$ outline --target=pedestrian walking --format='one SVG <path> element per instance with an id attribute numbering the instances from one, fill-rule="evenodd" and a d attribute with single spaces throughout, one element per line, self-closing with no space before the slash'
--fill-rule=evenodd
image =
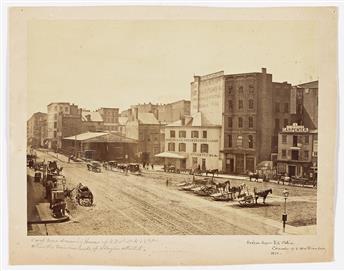
<path id="1" fill-rule="evenodd" d="M 169 185 L 169 178 L 167 178 L 166 181 L 166 187 L 170 186 Z"/>
<path id="2" fill-rule="evenodd" d="M 151 166 L 152 170 L 154 170 L 154 165 L 152 163 Z"/>

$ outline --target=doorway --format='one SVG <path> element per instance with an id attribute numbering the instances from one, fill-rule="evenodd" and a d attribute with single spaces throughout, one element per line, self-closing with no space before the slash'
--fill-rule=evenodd
<path id="1" fill-rule="evenodd" d="M 206 159 L 203 158 L 202 161 L 202 170 L 205 171 L 206 169 Z"/>
<path id="2" fill-rule="evenodd" d="M 288 174 L 291 178 L 291 176 L 296 176 L 296 166 L 293 166 L 289 165 L 288 168 Z"/>

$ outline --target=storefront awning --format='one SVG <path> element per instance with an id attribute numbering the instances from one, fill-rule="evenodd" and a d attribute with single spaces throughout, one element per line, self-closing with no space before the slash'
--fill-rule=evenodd
<path id="1" fill-rule="evenodd" d="M 172 152 L 164 152 L 160 153 L 154 156 L 157 157 L 165 158 L 182 159 L 186 159 L 187 157 L 188 156 L 183 154 Z"/>

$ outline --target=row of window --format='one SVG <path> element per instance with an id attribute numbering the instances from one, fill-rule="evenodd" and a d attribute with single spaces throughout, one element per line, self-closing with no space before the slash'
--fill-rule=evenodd
<path id="1" fill-rule="evenodd" d="M 179 143 L 178 146 L 178 152 L 186 152 L 186 143 Z M 208 144 L 200 144 L 200 152 L 203 153 L 208 153 Z M 168 151 L 176 151 L 176 148 L 175 143 L 171 142 L 169 142 L 168 145 Z M 197 143 L 193 143 L 193 152 L 197 152 Z"/>
<path id="2" fill-rule="evenodd" d="M 255 94 L 255 90 L 254 85 L 249 85 L 248 88 L 248 92 L 250 95 L 254 95 Z M 234 88 L 231 84 L 228 88 L 228 92 L 230 96 L 231 95 L 234 93 Z M 239 95 L 243 95 L 244 93 L 244 88 L 243 86 L 239 86 L 238 89 L 238 93 Z"/>
<path id="3" fill-rule="evenodd" d="M 248 108 L 249 110 L 253 110 L 254 108 L 254 100 L 252 99 L 248 99 Z M 244 102 L 241 98 L 239 101 L 238 99 L 238 107 L 236 107 L 240 110 L 242 110 L 244 107 Z M 230 111 L 233 110 L 233 100 L 229 100 L 228 103 L 228 108 Z"/>
<path id="4" fill-rule="evenodd" d="M 228 135 L 228 147 L 231 148 L 235 146 L 235 143 L 237 147 L 243 147 L 243 136 L 241 135 L 237 136 L 236 141 L 237 142 L 233 142 L 233 135 L 229 134 L 231 135 Z M 247 144 L 248 148 L 253 149 L 254 147 L 254 137 L 252 135 L 248 135 L 246 139 L 247 140 Z"/>
<path id="5" fill-rule="evenodd" d="M 289 103 L 283 103 L 282 106 L 283 106 L 281 109 L 281 105 L 280 103 L 276 103 L 275 106 L 275 112 L 277 113 L 281 112 L 285 113 L 289 113 Z M 249 110 L 253 110 L 254 108 L 254 99 L 248 99 L 248 108 Z M 242 110 L 244 107 L 244 101 L 241 99 L 238 100 L 237 108 L 240 110 Z M 229 100 L 228 103 L 228 108 L 229 110 L 233 110 L 233 100 Z"/>
<path id="6" fill-rule="evenodd" d="M 295 136 L 297 135 L 293 136 L 297 138 L 293 140 L 297 140 L 297 142 L 306 144 L 307 146 L 309 143 L 309 135 L 301 136 Z M 287 135 L 283 134 L 282 137 L 282 144 L 287 144 Z"/>
<path id="7" fill-rule="evenodd" d="M 65 106 L 59 106 L 55 105 L 54 107 L 54 111 L 57 112 L 58 111 L 63 112 L 63 111 L 67 113 L 69 109 L 69 107 L 67 106 L 63 107 Z"/>
<path id="8" fill-rule="evenodd" d="M 244 126 L 244 119 L 242 117 L 238 117 L 237 126 L 239 128 L 243 128 Z M 248 128 L 254 128 L 254 118 L 250 116 L 249 118 L 248 116 Z M 229 128 L 233 128 L 233 117 L 228 117 L 228 126 Z"/>
<path id="9" fill-rule="evenodd" d="M 180 130 L 182 131 L 178 131 L 178 134 L 179 138 L 186 138 L 187 134 L 188 133 L 184 130 Z M 191 138 L 199 138 L 199 131 L 191 131 Z M 176 131 L 174 130 L 170 130 L 170 138 L 175 138 L 176 136 Z M 202 138 L 207 138 L 207 131 L 202 131 Z"/>
<path id="10" fill-rule="evenodd" d="M 302 158 L 299 155 L 299 154 L 298 150 L 293 150 L 292 154 L 291 152 L 290 154 L 290 150 L 282 149 L 281 153 L 282 157 L 282 158 L 286 158 L 291 155 L 291 159 L 294 160 L 301 160 L 298 158 Z M 310 151 L 306 150 L 302 153 L 304 154 L 303 156 L 304 160 L 308 160 L 309 158 L 309 152 Z"/>

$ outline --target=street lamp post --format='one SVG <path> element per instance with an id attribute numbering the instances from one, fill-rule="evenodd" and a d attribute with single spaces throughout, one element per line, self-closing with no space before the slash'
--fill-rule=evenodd
<path id="1" fill-rule="evenodd" d="M 285 227 L 287 219 L 287 211 L 286 209 L 287 199 L 289 195 L 289 193 L 287 189 L 285 188 L 283 192 L 284 202 L 284 212 L 282 216 L 283 226 L 283 231 L 285 234 Z"/>

